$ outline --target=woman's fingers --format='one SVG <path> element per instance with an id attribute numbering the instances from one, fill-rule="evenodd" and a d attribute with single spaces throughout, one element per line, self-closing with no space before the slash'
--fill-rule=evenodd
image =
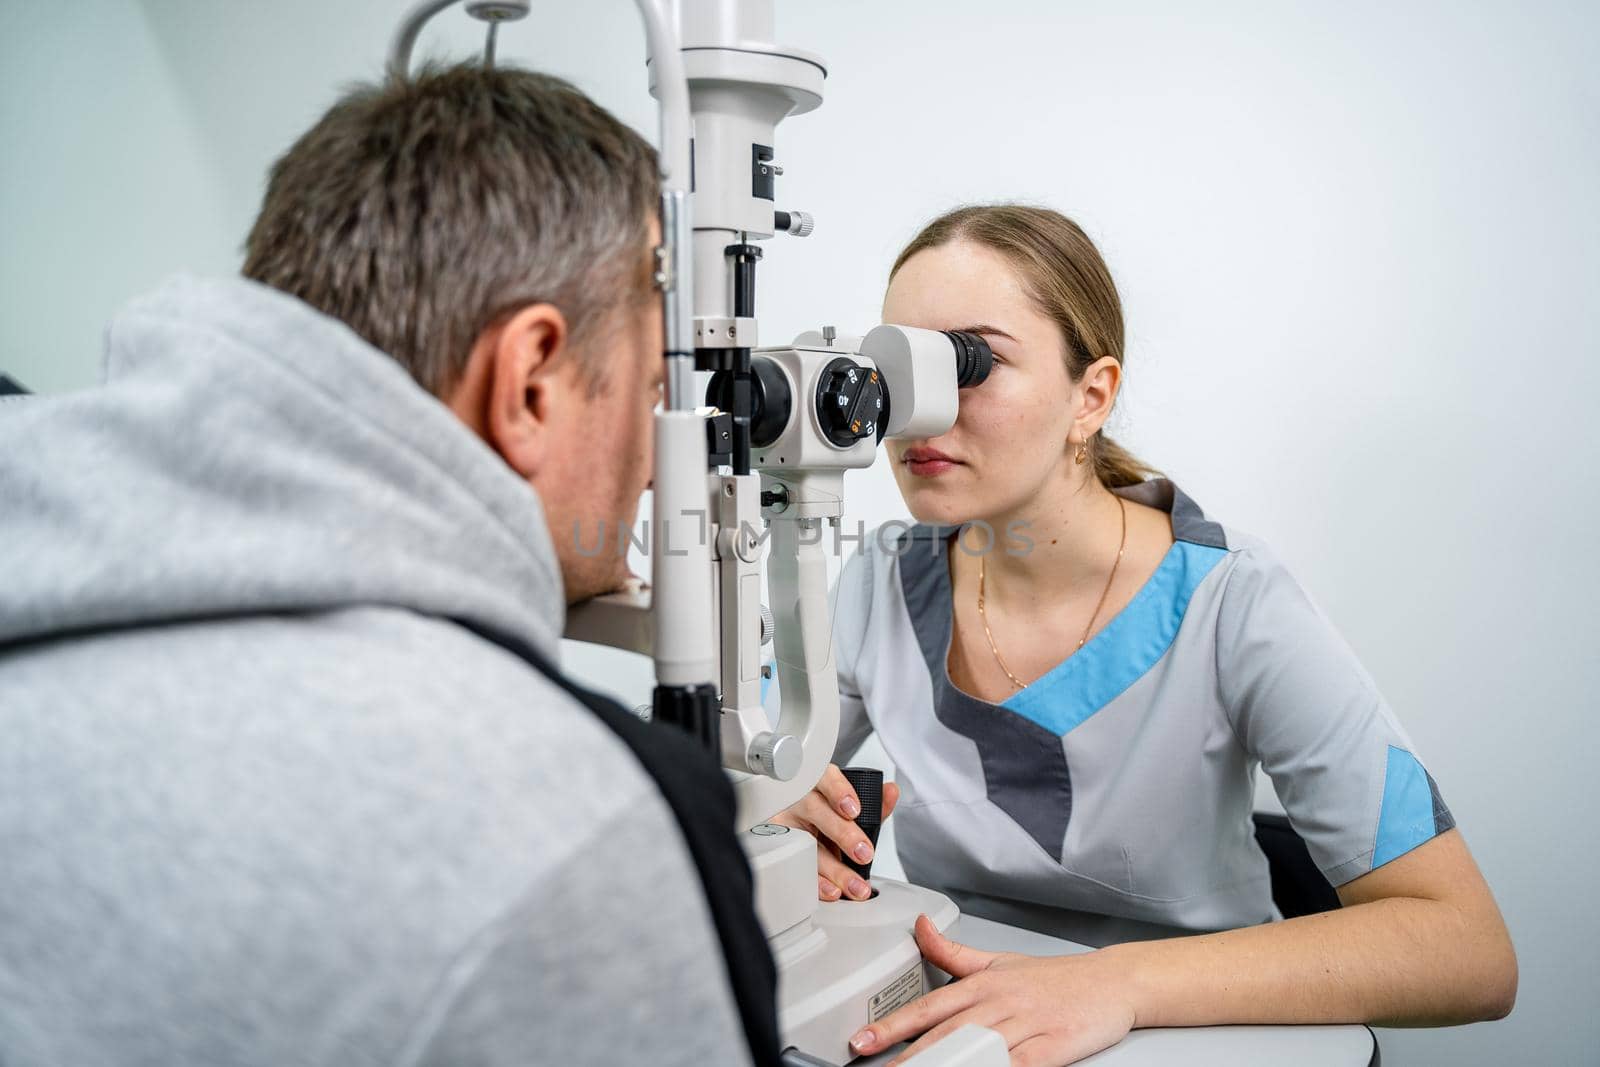
<path id="1" fill-rule="evenodd" d="M 854 820 L 860 813 L 860 804 L 854 790 L 837 765 L 829 763 L 814 790 L 825 798 L 829 807 L 845 819 Z"/>
<path id="2" fill-rule="evenodd" d="M 914 1056 L 926 1051 L 958 1029 L 970 1024 L 996 1029 L 1006 1036 L 1002 1025 L 997 1023 L 999 1009 L 992 1005 L 978 1004 L 947 1019 L 928 1031 L 889 1061 L 886 1067 L 895 1067 Z"/>
<path id="3" fill-rule="evenodd" d="M 860 813 L 859 800 L 850 784 L 836 765 L 829 764 L 815 787 L 802 799 L 769 821 L 804 830 L 817 838 L 819 844 L 818 885 L 819 900 L 836 900 L 844 896 L 859 900 L 869 899 L 871 887 L 838 857 L 843 856 L 857 863 L 870 863 L 875 855 L 875 847 L 854 820 Z M 886 819 L 898 804 L 899 788 L 892 782 L 885 782 L 882 800 L 882 818 Z"/>
<path id="4" fill-rule="evenodd" d="M 987 968 L 1000 954 L 977 949 L 944 937 L 929 917 L 924 914 L 919 916 L 914 924 L 914 938 L 925 959 L 954 977 L 959 979 Z"/>
<path id="5" fill-rule="evenodd" d="M 794 808 L 799 806 L 798 802 L 794 806 L 776 814 L 767 819 L 767 823 L 784 825 L 793 828 L 809 831 L 809 826 L 804 820 L 793 814 Z"/>
<path id="6" fill-rule="evenodd" d="M 832 846 L 826 842 L 822 833 L 813 826 L 809 820 L 794 813 L 794 808 L 771 817 L 768 821 L 804 831 L 817 840 L 818 866 L 818 899 L 825 901 L 836 901 L 848 894 L 863 900 L 870 896 L 870 888 L 857 892 L 859 880 L 852 871 L 838 860 Z"/>
<path id="7" fill-rule="evenodd" d="M 1058 1067 L 1063 1062 L 1062 1055 L 1056 1047 L 1057 1042 L 1049 1035 L 1040 1034 L 1027 1038 L 1010 1049 L 1010 1058 L 1012 1067 Z"/>
<path id="8" fill-rule="evenodd" d="M 841 816 L 818 790 L 814 790 L 789 810 L 809 822 L 822 837 L 856 862 L 865 863 L 872 859 L 873 847 L 865 834 L 856 823 Z"/>
<path id="9" fill-rule="evenodd" d="M 856 900 L 865 900 L 870 898 L 871 892 L 870 886 L 853 870 L 836 858 L 831 850 L 819 844 L 818 867 L 819 877 L 833 885 L 838 893 L 829 899 L 838 899 L 838 895 L 844 895 Z"/>
<path id="10" fill-rule="evenodd" d="M 828 807 L 848 819 L 853 820 L 861 814 L 859 800 L 853 788 L 836 765 L 829 764 L 814 790 L 826 797 Z M 883 785 L 881 819 L 886 820 L 892 812 L 898 800 L 900 787 L 892 781 L 885 781 Z"/>
<path id="11" fill-rule="evenodd" d="M 915 1037 L 973 1006 L 979 999 L 979 990 L 973 982 L 960 981 L 951 983 L 927 993 L 860 1031 L 850 1039 L 850 1048 L 858 1055 L 872 1054 L 901 1041 Z"/>

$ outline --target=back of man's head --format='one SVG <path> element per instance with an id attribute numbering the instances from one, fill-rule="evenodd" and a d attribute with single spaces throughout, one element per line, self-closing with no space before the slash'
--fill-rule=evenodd
<path id="1" fill-rule="evenodd" d="M 397 359 L 423 387 L 443 398 L 462 377 L 477 339 L 498 319 L 530 303 L 554 304 L 565 315 L 575 349 L 620 305 L 638 302 L 650 288 L 646 243 L 659 196 L 657 154 L 642 138 L 568 83 L 551 75 L 472 64 L 428 69 L 415 77 L 351 90 L 273 166 L 261 212 L 246 242 L 245 276 L 278 288 L 343 321 L 370 343 Z"/>

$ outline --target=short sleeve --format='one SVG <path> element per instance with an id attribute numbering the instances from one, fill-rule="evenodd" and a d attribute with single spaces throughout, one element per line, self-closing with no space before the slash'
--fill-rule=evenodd
<path id="1" fill-rule="evenodd" d="M 1291 822 L 1329 883 L 1337 887 L 1406 853 L 1456 824 L 1415 748 L 1353 652 L 1284 567 L 1261 547 L 1242 548 L 1225 580 L 1217 623 L 1217 668 L 1221 697 L 1237 738 L 1270 776 Z"/>
<path id="2" fill-rule="evenodd" d="M 846 765 L 873 731 L 857 677 L 857 664 L 867 631 L 871 604 L 872 559 L 864 547 L 847 559 L 830 591 L 833 625 L 833 649 L 839 693 L 840 716 L 839 733 L 832 761 L 841 766 Z M 763 684 L 762 701 L 770 720 L 776 722 L 781 705 L 781 695 L 775 669 L 772 678 Z"/>

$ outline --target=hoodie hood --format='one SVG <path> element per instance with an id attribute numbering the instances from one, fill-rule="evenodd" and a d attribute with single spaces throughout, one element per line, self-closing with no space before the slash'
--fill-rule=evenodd
<path id="1" fill-rule="evenodd" d="M 78 394 L 0 400 L 0 644 L 84 631 L 228 616 L 385 606 L 464 621 L 520 638 L 555 662 L 566 617 L 562 578 L 537 493 L 399 365 L 342 324 L 286 294 L 248 280 L 179 278 L 124 308 L 108 330 L 105 385 Z"/>

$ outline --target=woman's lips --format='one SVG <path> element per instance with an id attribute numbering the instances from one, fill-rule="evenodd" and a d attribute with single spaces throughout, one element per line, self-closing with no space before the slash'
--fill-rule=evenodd
<path id="1" fill-rule="evenodd" d="M 961 464 L 947 455 L 934 449 L 912 448 L 906 451 L 902 460 L 909 471 L 918 477 L 934 477 L 953 469 Z"/>

